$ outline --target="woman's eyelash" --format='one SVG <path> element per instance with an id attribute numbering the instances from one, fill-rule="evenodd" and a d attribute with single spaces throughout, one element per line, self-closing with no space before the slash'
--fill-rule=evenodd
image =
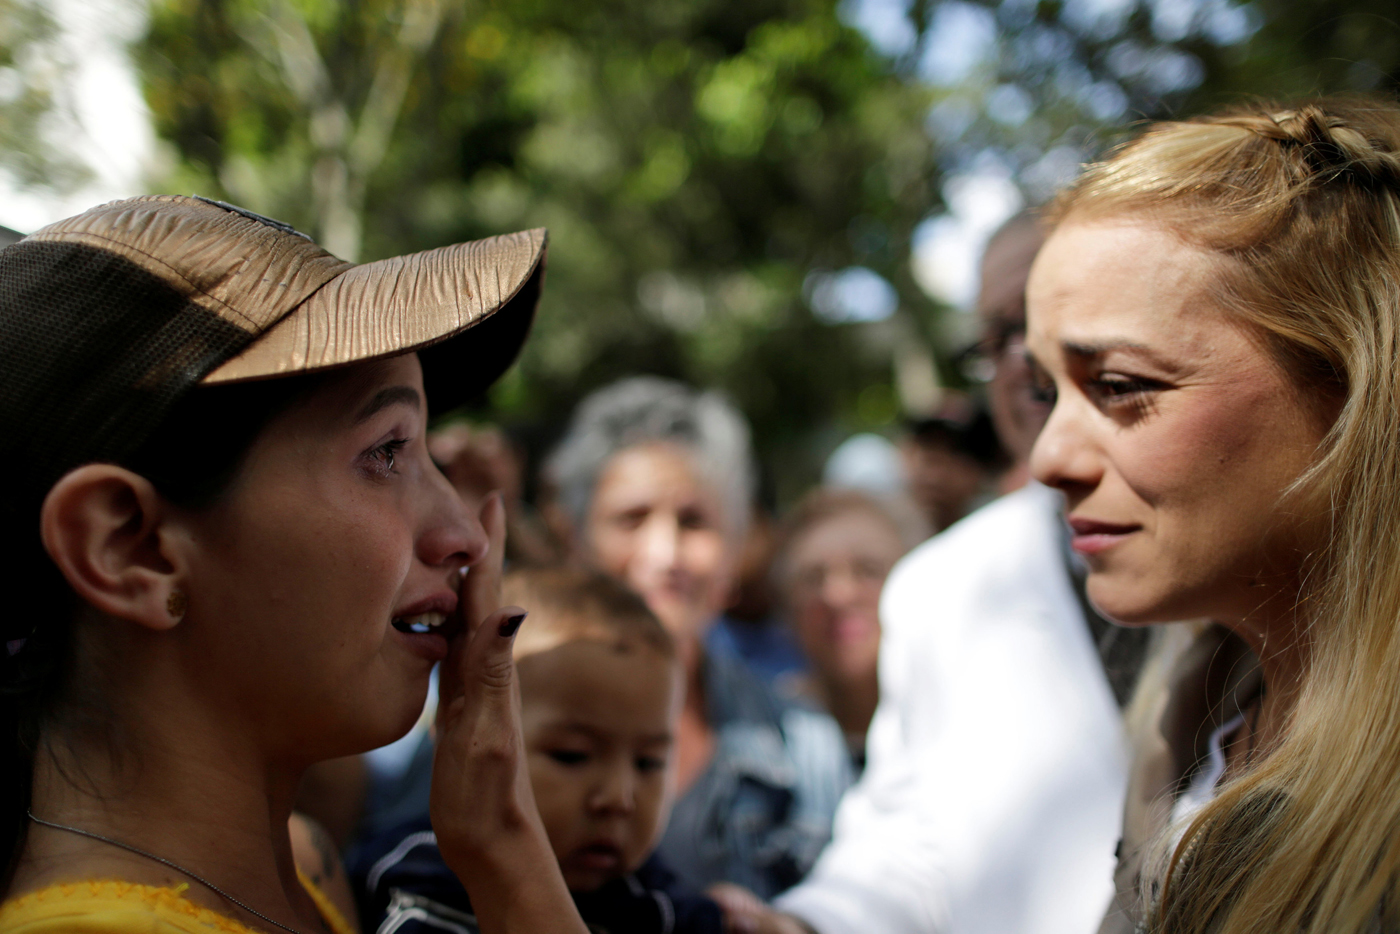
<path id="1" fill-rule="evenodd" d="M 386 473 L 395 471 L 396 456 L 409 443 L 407 438 L 395 438 L 378 445 L 369 452 L 370 457 L 375 460 Z"/>
<path id="2" fill-rule="evenodd" d="M 1121 398 L 1151 391 L 1161 387 L 1156 381 L 1124 377 L 1098 377 L 1088 380 L 1089 385 L 1103 395 L 1112 398 Z"/>

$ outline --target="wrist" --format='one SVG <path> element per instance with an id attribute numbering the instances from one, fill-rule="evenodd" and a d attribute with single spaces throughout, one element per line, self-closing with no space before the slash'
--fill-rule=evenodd
<path id="1" fill-rule="evenodd" d="M 439 836 L 439 847 L 444 860 L 465 884 L 518 887 L 539 876 L 540 865 L 556 866 L 557 862 L 542 828 L 522 815 L 498 818 L 489 836 L 474 835 L 464 842 L 451 843 Z"/>
<path id="2" fill-rule="evenodd" d="M 497 934 L 548 931 L 558 934 L 587 934 L 561 873 L 555 856 L 541 827 L 522 826 L 512 832 L 493 834 L 491 844 L 473 852 L 443 857 L 467 890 L 482 932 Z"/>

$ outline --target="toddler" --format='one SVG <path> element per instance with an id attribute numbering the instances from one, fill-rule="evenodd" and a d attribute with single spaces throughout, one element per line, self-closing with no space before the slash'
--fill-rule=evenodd
<path id="1" fill-rule="evenodd" d="M 673 733 L 682 695 L 681 676 L 672 639 L 641 599 L 608 578 L 579 570 L 521 570 L 506 576 L 502 600 L 527 608 L 531 616 L 515 641 L 525 747 L 535 799 L 556 858 L 583 917 L 592 930 L 614 934 L 717 934 L 723 929 L 719 908 L 704 896 L 683 892 L 652 852 L 665 826 L 670 804 Z M 376 854 L 363 881 L 370 919 L 380 934 L 478 934 L 466 892 L 441 858 L 430 826 L 422 819 L 371 844 Z"/>

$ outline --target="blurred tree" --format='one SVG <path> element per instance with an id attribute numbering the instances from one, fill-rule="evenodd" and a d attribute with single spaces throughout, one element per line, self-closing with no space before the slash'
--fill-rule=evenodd
<path id="1" fill-rule="evenodd" d="M 760 452 L 787 493 L 811 478 L 813 426 L 888 422 L 894 415 L 890 347 L 922 340 L 936 308 L 913 283 L 908 266 L 910 234 L 937 195 L 930 143 L 922 128 L 929 94 L 896 76 L 860 33 L 840 22 L 833 0 L 609 0 L 583 5 L 563 0 L 356 0 L 157 0 L 137 58 L 158 131 L 179 155 L 170 186 L 222 196 L 301 226 L 342 256 L 371 258 L 539 224 L 551 228 L 550 283 L 534 335 L 520 365 L 492 396 L 497 414 L 555 429 L 582 393 L 628 372 L 649 371 L 721 386 L 751 415 Z M 811 270 L 873 269 L 874 294 L 825 305 L 835 319 L 891 316 L 884 322 L 833 325 L 814 316 L 802 294 Z"/>
<path id="2" fill-rule="evenodd" d="M 843 13 L 867 33 L 905 79 L 928 85 L 934 98 L 927 125 L 944 178 L 946 213 L 932 216 L 916 230 L 914 270 L 923 287 L 956 307 L 970 301 L 970 269 L 983 241 L 1008 207 L 1044 201 L 1079 172 L 1079 168 L 1142 121 L 1204 112 L 1252 96 L 1283 100 L 1345 90 L 1396 92 L 1400 73 L 1400 25 L 1370 0 L 845 0 Z M 967 340 L 971 317 L 944 315 L 945 341 Z"/>
<path id="3" fill-rule="evenodd" d="M 1083 159 L 1092 156 L 1138 121 L 1202 112 L 1250 96 L 1287 100 L 1320 93 L 1400 89 L 1400 23 L 1371 0 L 850 0 L 847 9 L 892 19 L 896 27 L 885 26 L 886 50 L 902 75 L 931 85 L 936 100 L 928 120 L 944 171 L 956 172 L 976 164 L 996 163 L 1013 175 L 1032 201 L 1041 201 L 1074 175 Z"/>
<path id="4" fill-rule="evenodd" d="M 944 219 L 928 215 L 977 194 L 968 178 L 996 177 L 1032 202 L 1044 199 L 1134 119 L 1191 112 L 1251 93 L 1291 96 L 1322 90 L 1396 88 L 1400 29 L 1364 0 L 600 0 L 153 0 L 149 32 L 136 53 L 157 128 L 177 156 L 167 186 L 225 197 L 306 228 L 343 256 L 371 258 L 538 224 L 552 230 L 550 288 L 522 362 L 491 396 L 492 415 L 536 427 L 536 451 L 583 393 L 626 372 L 655 372 L 726 388 L 753 419 L 760 452 L 785 500 L 813 477 L 817 457 L 842 431 L 890 424 L 904 402 L 929 398 L 929 349 L 945 316 L 917 244 Z M 972 261 L 980 231 L 960 222 L 944 230 Z"/>
<path id="5" fill-rule="evenodd" d="M 58 27 L 47 8 L 34 0 L 0 0 L 0 168 L 9 172 L 21 187 L 44 186 L 60 190 L 70 189 L 87 178 L 89 171 L 52 142 L 47 127 L 68 107 L 64 92 L 69 69 L 57 49 Z"/>

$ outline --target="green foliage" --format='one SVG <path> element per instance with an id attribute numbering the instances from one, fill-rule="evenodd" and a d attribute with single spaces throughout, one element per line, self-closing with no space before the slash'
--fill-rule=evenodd
<path id="1" fill-rule="evenodd" d="M 973 8 L 993 27 L 997 40 L 989 57 L 957 81 L 937 86 L 930 122 L 944 169 L 957 169 L 992 154 L 1013 172 L 1033 200 L 1042 200 L 1071 175 L 1081 159 L 1094 156 L 1143 121 L 1202 113 L 1251 97 L 1287 101 L 1323 93 L 1400 90 L 1400 22 L 1370 0 L 1130 0 L 1099 2 L 1076 0 L 913 0 L 911 18 L 923 31 L 936 31 L 939 16 L 954 5 Z M 918 71 L 917 48 L 898 63 L 911 78 Z"/>
<path id="2" fill-rule="evenodd" d="M 839 22 L 832 0 L 609 0 L 588 4 L 543 0 L 439 5 L 428 0 L 158 0 L 138 59 L 159 135 L 172 143 L 181 161 L 170 187 L 216 194 L 296 224 L 346 253 L 381 256 L 532 226 L 550 228 L 549 284 L 534 335 L 520 364 L 492 396 L 499 417 L 557 427 L 583 392 L 630 372 L 655 372 L 725 388 L 753 419 L 760 448 L 785 497 L 812 477 L 812 430 L 837 423 L 861 427 L 863 413 L 889 418 L 889 406 L 856 406 L 862 390 L 890 385 L 889 338 L 879 327 L 818 323 L 801 297 L 808 271 L 862 264 L 883 273 L 900 291 L 901 314 L 917 334 L 936 314 L 907 271 L 911 231 L 938 196 L 930 143 L 922 129 L 929 93 L 897 76 L 857 32 Z M 374 113 L 375 94 L 397 57 L 410 61 L 396 109 Z M 432 20 L 431 36 L 411 48 L 402 37 L 412 19 Z M 336 234 L 337 209 L 363 218 L 358 239 Z"/>
<path id="3" fill-rule="evenodd" d="M 1289 100 L 1321 93 L 1360 91 L 1394 95 L 1400 88 L 1400 26 L 1394 9 L 1364 0 L 1254 0 L 1262 25 L 1249 44 L 1222 58 L 1189 106 L 1210 107 L 1237 100 L 1242 92 L 1273 99 Z"/>
<path id="4" fill-rule="evenodd" d="M 783 501 L 811 480 L 820 449 L 841 431 L 889 424 L 897 411 L 890 369 L 893 348 L 930 340 L 941 311 L 916 288 L 910 269 L 911 236 L 920 219 L 939 207 L 942 174 L 991 164 L 1010 174 L 1033 201 L 1044 198 L 1136 118 L 1195 112 L 1247 94 L 1290 96 L 1345 88 L 1393 90 L 1400 65 L 1400 28 L 1361 0 L 910 0 L 906 45 L 882 55 L 844 21 L 858 0 L 514 0 L 153 0 L 149 32 L 135 52 L 157 129 L 178 157 L 164 188 L 213 194 L 294 223 L 348 258 L 384 256 L 536 225 L 551 229 L 550 280 L 536 330 L 519 366 L 495 389 L 483 412 L 551 437 L 582 393 L 627 373 L 654 372 L 725 388 L 753 419 L 761 455 Z M 856 265 L 873 268 L 895 286 L 900 310 L 888 323 L 832 325 L 815 318 L 802 294 L 811 273 Z M 0 0 L 0 48 L 18 49 L 13 31 L 48 29 L 21 0 Z M 938 43 L 959 17 L 986 46 L 959 71 L 947 65 L 968 50 Z M 0 111 L 0 133 L 19 140 L 45 104 L 33 97 L 29 110 Z"/>

